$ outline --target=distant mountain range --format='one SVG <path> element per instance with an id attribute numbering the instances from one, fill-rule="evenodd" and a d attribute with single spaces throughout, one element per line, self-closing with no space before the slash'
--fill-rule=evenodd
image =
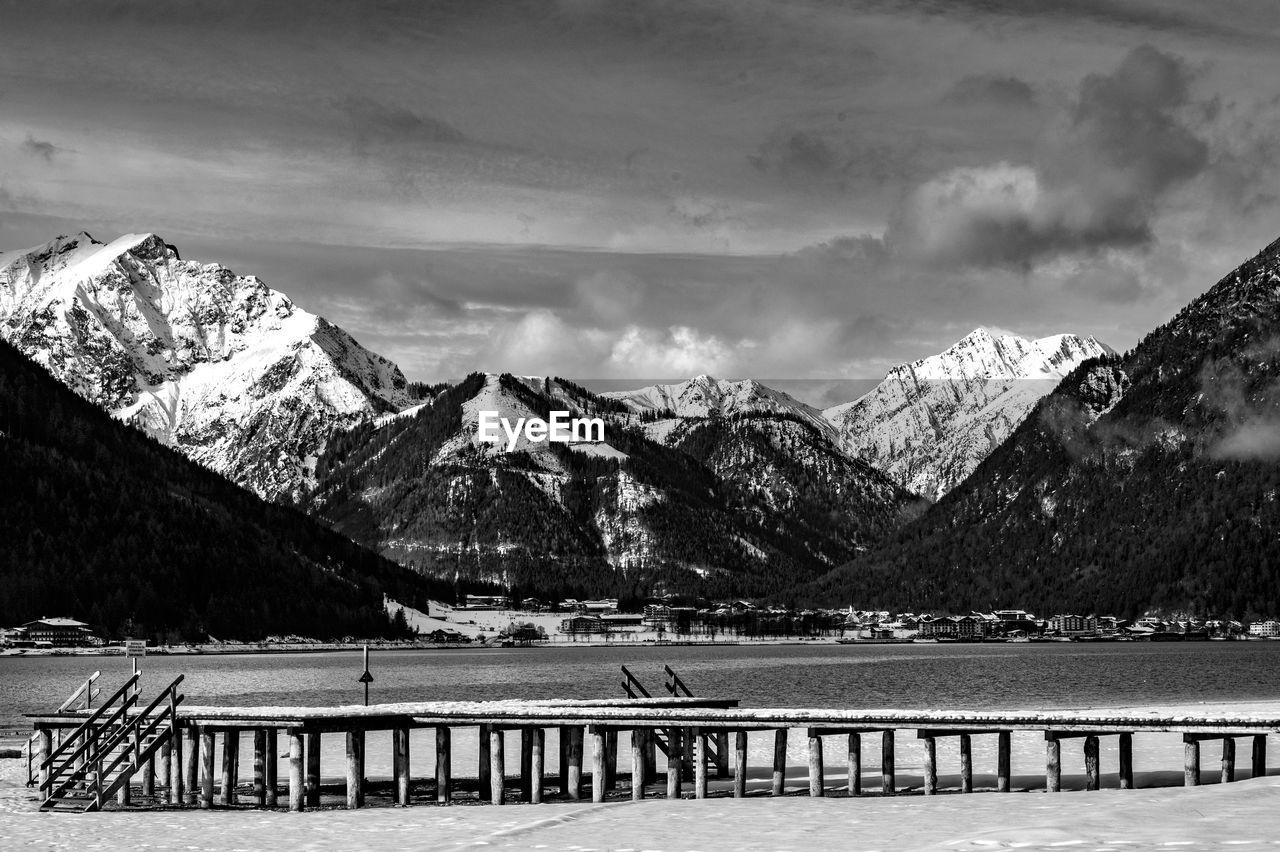
<path id="1" fill-rule="evenodd" d="M 639 417 L 618 400 L 596 395 L 567 380 L 474 374 L 410 416 L 384 419 L 335 437 L 317 465 L 316 510 L 337 529 L 405 563 L 438 575 L 500 581 L 553 594 L 634 594 L 643 590 L 762 595 L 781 591 L 798 578 L 813 578 L 881 539 L 917 510 L 918 500 L 871 467 L 842 453 L 812 424 L 787 412 L 742 412 L 729 416 L 683 418 L 665 441 L 653 440 Z M 554 409 L 606 420 L 604 443 L 557 444 L 520 442 L 512 453 L 478 437 L 477 412 L 490 409 L 509 419 L 547 416 Z"/>
<path id="2" fill-rule="evenodd" d="M 1133 616 L 1150 609 L 1255 618 L 1280 612 L 1280 239 L 1213 286 L 1125 356 L 1110 356 L 1079 365 L 974 472 L 915 522 L 902 528 L 875 549 L 833 572 L 808 591 L 810 600 L 844 600 L 860 606 L 967 609 L 1018 606 Z"/>
<path id="3" fill-rule="evenodd" d="M 924 508 L 963 479 L 1015 429 L 1039 398 L 1076 365 L 1111 351 L 1093 339 L 1066 335 L 1034 341 L 978 330 L 940 355 L 895 368 L 872 393 L 823 412 L 754 380 L 726 381 L 703 375 L 682 383 L 597 395 L 565 379 L 477 374 L 454 386 L 412 386 L 396 366 L 252 276 L 181 259 L 177 249 L 155 235 L 128 235 L 105 245 L 84 233 L 23 251 L 0 253 L 0 334 L 87 399 L 260 496 L 317 513 L 341 532 L 397 560 L 432 574 L 586 593 L 659 589 L 759 596 L 794 586 L 872 549 Z M 603 417 L 608 423 L 605 444 L 532 445 L 522 437 L 511 454 L 477 437 L 477 412 L 492 409 L 511 419 L 545 415 L 554 408 Z"/>

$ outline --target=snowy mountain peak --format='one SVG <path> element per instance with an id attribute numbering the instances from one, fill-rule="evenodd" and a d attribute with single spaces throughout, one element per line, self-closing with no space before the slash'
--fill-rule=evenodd
<path id="1" fill-rule="evenodd" d="M 1034 404 L 1082 361 L 1115 353 L 1093 337 L 1062 334 L 1035 339 L 979 327 L 940 354 L 894 367 L 879 385 L 859 399 L 824 410 L 823 415 L 837 428 L 843 449 L 876 465 L 909 489 L 936 499 L 965 478 L 1023 420 Z"/>
<path id="2" fill-rule="evenodd" d="M 1030 339 L 1011 333 L 992 334 L 987 328 L 978 328 L 940 354 L 895 367 L 889 375 L 911 376 L 918 380 L 946 380 L 988 378 L 1030 379 L 1062 377 L 1082 360 L 1115 353 L 1091 336 L 1083 338 L 1073 334 L 1060 334 L 1037 339 Z"/>
<path id="3" fill-rule="evenodd" d="M 785 393 L 769 387 L 753 379 L 737 380 L 722 380 L 703 374 L 681 383 L 656 385 L 629 391 L 604 393 L 604 397 L 618 400 L 636 413 L 670 411 L 678 418 L 700 418 L 747 413 L 788 413 L 806 421 L 830 437 L 835 438 L 831 425 L 818 410 L 797 400 Z"/>
<path id="4" fill-rule="evenodd" d="M 29 249 L 0 254 L 0 334 L 87 399 L 128 420 L 208 466 L 270 498 L 300 493 L 312 459 L 333 428 L 408 405 L 407 383 L 396 365 L 364 349 L 341 329 L 305 311 L 254 276 L 241 276 L 221 265 L 183 261 L 176 248 L 154 233 L 127 234 L 106 244 L 83 232 Z"/>

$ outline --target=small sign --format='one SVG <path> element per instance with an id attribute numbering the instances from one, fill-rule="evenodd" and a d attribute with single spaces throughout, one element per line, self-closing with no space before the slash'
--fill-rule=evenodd
<path id="1" fill-rule="evenodd" d="M 146 657 L 147 640 L 143 639 L 127 639 L 125 642 L 125 653 L 127 657 Z"/>

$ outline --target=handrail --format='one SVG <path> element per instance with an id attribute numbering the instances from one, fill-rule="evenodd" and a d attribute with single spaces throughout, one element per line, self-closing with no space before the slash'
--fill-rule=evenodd
<path id="1" fill-rule="evenodd" d="M 621 684 L 623 688 L 627 693 L 629 697 L 634 699 L 636 697 L 632 690 L 633 686 L 645 698 L 650 698 L 652 697 L 640 682 L 629 670 L 625 665 L 621 665 L 621 671 L 628 679 Z"/>
<path id="2" fill-rule="evenodd" d="M 148 718 L 165 697 L 175 690 L 177 685 L 184 679 L 180 674 L 176 680 L 156 697 L 146 709 L 137 713 L 103 743 L 100 752 L 109 752 L 129 737 L 130 733 L 135 734 L 135 745 L 144 737 L 150 735 L 166 713 L 171 712 L 171 707 L 176 707 L 177 701 L 160 713 L 149 726 L 145 734 L 137 735 L 137 730 Z M 119 762 L 118 758 L 108 768 L 107 772 L 114 768 Z M 182 696 L 177 696 L 178 703 L 182 700 Z M 127 754 L 127 751 L 120 754 Z"/>
<path id="3" fill-rule="evenodd" d="M 105 713 L 140 677 L 141 672 L 135 672 L 125 683 L 84 722 L 73 731 L 69 738 L 64 739 L 63 743 L 42 761 L 41 768 L 47 768 L 52 762 L 57 757 Z M 130 697 L 130 703 L 137 699 Z"/>
<path id="4" fill-rule="evenodd" d="M 683 692 L 685 697 L 694 697 L 693 693 L 689 690 L 687 686 L 669 665 L 665 665 L 664 667 L 667 674 L 672 678 L 672 682 L 664 684 L 672 696 L 678 696 L 678 690 Z"/>
<path id="5" fill-rule="evenodd" d="M 35 745 L 39 738 L 39 732 L 33 732 L 28 739 L 25 745 L 25 749 L 27 753 L 27 786 L 35 785 L 36 777 L 34 766 L 35 762 L 36 749 Z"/>
<path id="6" fill-rule="evenodd" d="M 184 698 L 176 693 L 177 686 L 184 680 L 184 675 L 179 675 L 172 683 L 158 694 L 145 709 L 129 718 L 127 709 L 136 702 L 137 692 L 127 695 L 109 721 L 98 730 L 110 730 L 123 715 L 123 723 L 103 739 L 88 738 L 58 772 L 51 774 L 42 789 L 47 786 L 49 799 L 60 795 L 76 782 L 79 772 L 73 772 L 54 789 L 55 782 L 80 754 L 91 746 L 96 746 L 92 759 L 94 779 L 93 784 L 95 802 L 101 803 L 104 778 L 109 776 L 126 759 L 132 759 L 135 772 L 143 752 L 142 741 L 153 734 L 168 715 L 172 724 L 176 722 L 176 707 Z M 117 753 L 104 770 L 100 756 L 109 753 L 128 740 L 132 734 L 133 745 Z M 154 710 L 167 698 L 168 702 L 162 711 L 153 717 Z M 145 732 L 139 731 L 145 724 Z"/>
<path id="7" fill-rule="evenodd" d="M 163 721 L 174 712 L 170 707 L 166 707 L 151 720 L 145 731 L 140 732 L 136 724 L 146 717 L 142 716 L 136 717 L 135 722 L 118 734 L 114 743 L 103 751 L 108 752 L 117 745 L 126 740 L 131 732 L 134 736 L 134 745 L 131 750 L 127 749 L 119 752 L 101 774 L 107 777 L 118 766 L 127 759 L 132 759 L 136 769 L 143 752 L 141 742 L 153 734 Z"/>
<path id="8" fill-rule="evenodd" d="M 52 790 L 54 782 L 61 776 L 66 768 L 72 765 L 74 761 L 93 746 L 99 744 L 96 738 L 86 736 L 83 742 L 70 756 L 61 768 L 50 772 L 47 778 L 41 785 L 42 790 L 47 787 Z M 102 727 L 109 728 L 122 718 L 127 718 L 127 712 L 129 708 L 135 701 L 133 694 L 124 698 L 120 705 Z M 42 769 L 47 768 L 47 764 L 42 764 Z M 64 744 L 73 741 L 68 739 Z M 65 783 L 59 792 L 66 787 Z M 56 751 L 52 757 L 58 756 Z"/>
<path id="9" fill-rule="evenodd" d="M 61 713 L 67 710 L 69 706 L 78 699 L 83 692 L 87 695 L 85 709 L 88 709 L 91 705 L 93 695 L 92 690 L 92 685 L 100 675 L 100 671 L 95 671 L 87 680 L 76 689 L 58 709 L 56 712 Z"/>

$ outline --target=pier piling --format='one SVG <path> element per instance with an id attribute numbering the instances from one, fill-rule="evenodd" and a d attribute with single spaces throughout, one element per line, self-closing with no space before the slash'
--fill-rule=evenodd
<path id="1" fill-rule="evenodd" d="M 307 733 L 305 737 L 305 784 L 306 806 L 314 808 L 319 806 L 320 798 L 321 733 Z"/>
<path id="2" fill-rule="evenodd" d="M 682 777 L 684 754 L 684 731 L 680 728 L 672 728 L 668 731 L 667 796 L 671 800 L 681 798 Z"/>
<path id="3" fill-rule="evenodd" d="M 491 746 L 491 725 L 482 723 L 479 727 L 478 738 L 478 760 L 477 775 L 479 791 L 479 797 L 482 801 L 487 791 L 491 788 L 490 780 L 491 760 L 490 750 Z"/>
<path id="4" fill-rule="evenodd" d="M 574 726 L 569 729 L 570 736 L 569 753 L 568 788 L 567 795 L 572 800 L 580 800 L 582 796 L 582 772 L 583 768 L 585 731 L 582 726 Z"/>
<path id="5" fill-rule="evenodd" d="M 166 789 L 172 787 L 172 759 L 175 736 L 162 743 L 156 759 L 156 783 Z"/>
<path id="6" fill-rule="evenodd" d="M 891 796 L 896 795 L 895 762 L 895 732 L 891 730 L 885 730 L 882 736 L 882 795 Z"/>
<path id="7" fill-rule="evenodd" d="M 817 731 L 810 730 L 808 739 L 809 761 L 809 788 L 811 797 L 824 797 L 824 776 L 823 743 L 822 738 Z"/>
<path id="8" fill-rule="evenodd" d="M 604 781 L 606 791 L 613 791 L 617 789 L 617 772 L 619 735 L 617 729 L 609 728 L 605 732 L 606 758 L 604 770 Z"/>
<path id="9" fill-rule="evenodd" d="M 1222 748 L 1221 771 L 1221 783 L 1229 783 L 1234 781 L 1236 744 L 1233 738 L 1228 737 L 1223 740 Z"/>
<path id="10" fill-rule="evenodd" d="M 773 761 L 771 795 L 776 796 L 783 795 L 785 787 L 787 752 L 787 728 L 780 728 L 775 731 L 774 754 Z"/>
<path id="11" fill-rule="evenodd" d="M 203 809 L 212 808 L 213 804 L 215 762 L 214 747 L 215 749 L 214 731 L 203 726 L 200 730 L 199 756 L 200 760 L 200 799 L 199 806 Z"/>
<path id="12" fill-rule="evenodd" d="M 182 758 L 183 790 L 182 803 L 189 805 L 196 805 L 199 786 L 199 738 L 197 726 L 183 727 L 181 732 L 182 740 Z"/>
<path id="13" fill-rule="evenodd" d="M 735 734 L 733 794 L 735 798 L 741 798 L 746 796 L 748 742 L 748 732 L 738 730 Z"/>
<path id="14" fill-rule="evenodd" d="M 290 730 L 289 737 L 289 810 L 295 812 L 303 812 L 305 805 L 304 778 L 304 742 L 302 734 Z"/>
<path id="15" fill-rule="evenodd" d="M 185 792 L 186 768 L 184 759 L 186 730 L 175 728 L 172 733 L 172 739 L 169 766 L 169 804 L 176 806 L 180 806 L 185 803 Z"/>
<path id="16" fill-rule="evenodd" d="M 532 795 L 532 772 L 533 728 L 520 728 L 520 754 L 519 787 L 521 801 L 531 801 Z"/>
<path id="17" fill-rule="evenodd" d="M 936 747 L 936 738 L 930 736 L 922 738 L 925 750 L 924 771 L 924 795 L 934 795 L 937 790 Z"/>
<path id="18" fill-rule="evenodd" d="M 451 798 L 451 729 L 447 726 L 441 725 L 435 727 L 436 753 L 436 762 L 435 775 L 437 791 L 437 803 L 449 803 Z"/>
<path id="19" fill-rule="evenodd" d="M 1059 792 L 1061 785 L 1061 743 L 1052 732 L 1046 732 L 1046 792 Z"/>
<path id="20" fill-rule="evenodd" d="M 394 803 L 398 806 L 408 806 L 410 802 L 411 771 L 410 766 L 410 729 L 406 727 L 398 727 L 392 731 L 393 750 Z"/>
<path id="21" fill-rule="evenodd" d="M 504 730 L 496 726 L 489 726 L 490 782 L 491 800 L 492 804 L 499 805 L 504 804 L 505 776 Z"/>
<path id="22" fill-rule="evenodd" d="M 239 729 L 229 728 L 223 731 L 223 743 L 220 796 L 219 803 L 224 806 L 230 806 L 236 804 L 236 786 L 238 782 Z"/>
<path id="23" fill-rule="evenodd" d="M 543 802 L 545 747 L 545 730 L 541 727 L 532 729 L 532 744 L 530 780 L 530 801 L 535 804 Z"/>
<path id="24" fill-rule="evenodd" d="M 1010 792 L 1011 788 L 1011 731 L 999 731 L 998 736 L 997 779 L 997 792 Z"/>
<path id="25" fill-rule="evenodd" d="M 357 809 L 363 807 L 364 801 L 365 739 L 365 732 L 361 730 L 347 731 L 346 740 L 346 800 L 348 809 Z"/>
<path id="26" fill-rule="evenodd" d="M 266 806 L 266 729 L 255 729 L 254 734 L 253 793 L 255 802 L 259 807 Z"/>
<path id="27" fill-rule="evenodd" d="M 647 758 L 646 733 L 644 729 L 633 729 L 631 737 L 631 743 L 632 757 L 631 796 L 633 800 L 643 800 L 645 793 L 645 787 L 646 779 L 645 774 Z"/>
<path id="28" fill-rule="evenodd" d="M 848 796 L 853 797 L 861 795 L 861 733 L 848 733 L 847 760 L 847 782 Z"/>
<path id="29" fill-rule="evenodd" d="M 1190 734 L 1184 734 L 1184 780 L 1185 786 L 1198 786 L 1200 782 L 1200 746 L 1198 738 Z"/>
<path id="30" fill-rule="evenodd" d="M 592 801 L 596 803 L 604 802 L 606 793 L 605 770 L 607 755 L 606 735 L 602 728 L 592 725 L 590 729 L 590 733 L 592 757 Z"/>
<path id="31" fill-rule="evenodd" d="M 1133 735 L 1129 733 L 1121 733 L 1118 738 L 1119 766 L 1119 783 L 1121 789 L 1133 789 L 1133 766 L 1132 747 Z"/>
<path id="32" fill-rule="evenodd" d="M 1252 777 L 1258 777 L 1267 775 L 1267 763 L 1266 759 L 1267 747 L 1267 736 L 1264 734 L 1252 736 Z"/>
<path id="33" fill-rule="evenodd" d="M 695 799 L 706 799 L 708 791 L 708 738 L 702 729 L 695 727 L 691 732 L 695 750 Z"/>
<path id="34" fill-rule="evenodd" d="M 1086 780 L 1086 790 L 1100 790 L 1099 741 L 1097 736 L 1090 735 L 1084 738 L 1083 750 Z"/>
<path id="35" fill-rule="evenodd" d="M 265 807 L 272 808 L 277 807 L 278 767 L 278 731 L 273 728 L 265 731 Z"/>
<path id="36" fill-rule="evenodd" d="M 960 769 L 961 793 L 971 793 L 973 789 L 972 746 L 971 736 L 967 734 L 959 734 Z"/>

